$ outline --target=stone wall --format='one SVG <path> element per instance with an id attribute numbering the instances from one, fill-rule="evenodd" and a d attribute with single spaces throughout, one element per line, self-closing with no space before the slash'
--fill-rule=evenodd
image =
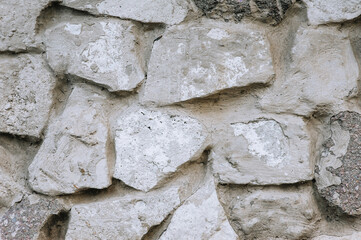
<path id="1" fill-rule="evenodd" d="M 160 240 L 327 239 L 361 239 L 361 94 L 360 90 L 361 46 L 361 0 L 338 1 L 333 0 L 97 0 L 8 0 L 0 3 L 0 239 L 75 240 L 103 239 Z"/>

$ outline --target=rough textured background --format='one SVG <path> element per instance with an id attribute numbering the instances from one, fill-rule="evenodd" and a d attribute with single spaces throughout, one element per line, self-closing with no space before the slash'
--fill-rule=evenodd
<path id="1" fill-rule="evenodd" d="M 361 240 L 361 97 L 360 93 L 361 67 L 361 0 L 142 0 L 10 0 L 0 2 L 0 239 L 33 240 L 90 240 L 95 239 L 160 240 L 326 239 Z"/>

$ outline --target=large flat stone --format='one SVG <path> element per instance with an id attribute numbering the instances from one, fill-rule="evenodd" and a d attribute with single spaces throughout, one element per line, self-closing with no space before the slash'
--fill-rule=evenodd
<path id="1" fill-rule="evenodd" d="M 211 156 L 214 162 L 214 171 L 217 175 L 221 183 L 242 184 L 276 184 L 293 183 L 302 181 L 313 180 L 313 174 L 314 155 L 311 151 L 312 139 L 307 130 L 306 122 L 300 118 L 292 116 L 288 116 L 280 117 L 274 116 L 274 118 L 260 118 L 242 122 L 235 122 L 228 126 L 229 129 L 222 131 L 223 135 L 214 143 Z"/>
<path id="2" fill-rule="evenodd" d="M 29 182 L 32 188 L 36 191 L 44 194 L 51 195 L 68 194 L 77 192 L 83 189 L 92 188 L 100 189 L 108 187 L 111 183 L 110 164 L 110 141 L 108 133 L 108 125 L 106 111 L 107 106 L 105 97 L 97 90 L 83 85 L 80 87 L 76 86 L 70 96 L 63 112 L 49 127 L 48 132 L 44 141 L 28 170 L 29 174 Z"/>
<path id="3" fill-rule="evenodd" d="M 56 84 L 56 79 L 48 69 L 46 64 L 41 55 L 23 54 L 17 55 L 0 55 L 0 132 L 3 132 L 18 135 L 23 135 L 40 138 L 43 129 L 48 119 L 53 100 L 52 94 Z"/>
<path id="4" fill-rule="evenodd" d="M 146 82 L 142 101 L 160 104 L 169 104 L 207 96 L 218 93 L 223 90 L 238 87 L 245 87 L 254 84 L 266 84 L 270 82 L 274 74 L 269 45 L 264 32 L 254 25 L 227 23 L 205 19 L 198 21 L 168 28 L 161 39 L 155 42 L 148 69 L 148 77 Z"/>
<path id="5" fill-rule="evenodd" d="M 317 205 L 313 197 L 312 187 L 309 183 L 301 186 L 291 186 L 277 187 L 275 186 L 263 187 L 241 186 L 221 187 L 219 191 L 219 196 L 229 218 L 230 223 L 239 235 L 245 239 L 258 239 L 262 240 L 271 239 L 308 239 L 317 227 L 317 223 L 320 219 L 320 214 L 318 211 Z"/>
<path id="6" fill-rule="evenodd" d="M 154 23 L 177 24 L 183 21 L 187 15 L 190 7 L 190 3 L 189 0 L 143 0 L 141 1 L 127 0 L 63 0 L 62 4 L 72 8 L 90 12 L 90 13 L 98 15 L 106 15 L 118 17 L 124 19 L 130 19 L 147 23 Z"/>
<path id="7" fill-rule="evenodd" d="M 359 0 L 337 1 L 339 0 L 304 0 L 307 6 L 307 10 L 308 16 L 310 23 L 315 25 L 346 21 L 351 20 L 361 15 L 361 1 Z"/>
<path id="8" fill-rule="evenodd" d="M 140 28 L 130 21 L 126 21 L 108 18 L 96 18 L 73 15 L 69 14 L 68 18 L 63 17 L 59 23 L 49 28 L 45 32 L 45 42 L 49 64 L 56 73 L 60 75 L 68 74 L 85 79 L 105 87 L 112 91 L 132 91 L 145 79 L 144 62 L 143 42 L 140 38 L 142 34 Z"/>
<path id="9" fill-rule="evenodd" d="M 331 109 L 343 104 L 345 100 L 354 97 L 359 92 L 357 81 L 359 77 L 359 68 L 352 49 L 347 33 L 342 32 L 334 27 L 320 27 L 316 29 L 300 27 L 296 33 L 294 44 L 287 59 L 292 59 L 286 62 L 285 73 L 278 77 L 270 89 L 262 94 L 260 102 L 261 107 L 265 110 L 279 113 L 280 112 L 292 113 L 308 116 L 317 110 L 329 111 Z"/>
<path id="10" fill-rule="evenodd" d="M 200 122 L 193 118 L 177 113 L 168 112 L 163 111 L 131 107 L 119 116 L 115 130 L 115 138 L 116 160 L 114 178 L 119 179 L 131 187 L 144 191 L 148 191 L 154 187 L 167 177 L 176 172 L 179 167 L 187 162 L 198 159 L 201 155 L 205 148 L 205 142 L 207 135 L 204 128 Z"/>
<path id="11" fill-rule="evenodd" d="M 349 112 L 345 111 L 337 114 L 330 119 L 330 138 L 324 143 L 324 147 L 321 158 L 316 169 L 316 181 L 318 189 L 321 194 L 331 205 L 335 205 L 339 207 L 348 214 L 353 215 L 361 215 L 361 147 L 360 143 L 361 139 L 361 114 L 354 112 Z"/>

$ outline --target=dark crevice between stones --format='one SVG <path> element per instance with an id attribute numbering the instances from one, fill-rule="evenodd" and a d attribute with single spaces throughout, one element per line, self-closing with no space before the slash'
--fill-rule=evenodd
<path id="1" fill-rule="evenodd" d="M 152 226 L 149 230 L 141 239 L 142 240 L 155 240 L 159 239 L 162 235 L 167 229 L 170 223 L 174 213 L 177 210 L 175 209 L 158 225 Z"/>
<path id="2" fill-rule="evenodd" d="M 37 240 L 61 240 L 65 239 L 65 237 L 70 217 L 69 211 L 62 211 L 58 213 L 60 214 L 55 214 L 50 216 L 49 218 L 40 230 L 39 236 Z"/>

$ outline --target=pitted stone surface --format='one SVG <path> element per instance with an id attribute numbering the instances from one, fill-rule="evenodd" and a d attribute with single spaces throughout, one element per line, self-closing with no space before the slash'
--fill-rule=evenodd
<path id="1" fill-rule="evenodd" d="M 316 25 L 320 24 L 324 24 L 336 22 L 342 22 L 353 19 L 361 15 L 361 0 L 350 0 L 346 1 L 332 0 L 304 0 L 307 6 L 307 10 L 308 16 L 310 23 Z"/>
<path id="2" fill-rule="evenodd" d="M 34 195 L 30 195 L 21 200 L 21 202 L 17 203 L 10 208 L 3 216 L 0 220 L 0 238 L 5 240 L 11 240 L 26 239 L 33 240 L 38 239 L 39 233 L 41 228 L 52 215 L 56 215 L 61 211 L 65 211 L 66 209 L 64 205 L 57 200 L 53 199 L 38 198 L 40 197 Z"/>
<path id="3" fill-rule="evenodd" d="M 82 78 L 106 87 L 111 91 L 131 91 L 139 85 L 145 78 L 144 67 L 144 54 L 140 37 L 141 31 L 136 25 L 129 21 L 106 18 L 93 18 L 81 17 L 69 17 L 69 21 L 64 21 L 46 30 L 45 35 L 45 42 L 49 64 L 56 73 L 61 75 L 68 74 Z"/>
<path id="4" fill-rule="evenodd" d="M 237 233 L 244 239 L 308 239 L 317 226 L 317 222 L 321 219 L 312 193 L 312 186 L 308 184 L 300 186 L 290 186 L 278 187 L 274 186 L 266 187 L 242 186 L 233 186 L 229 187 L 225 186 L 221 186 L 218 192 L 221 201 L 229 217 L 229 221 Z"/>
<path id="5" fill-rule="evenodd" d="M 169 104 L 212 95 L 226 89 L 237 87 L 244 87 L 254 84 L 266 84 L 270 82 L 274 75 L 269 45 L 264 32 L 258 29 L 255 25 L 227 23 L 205 19 L 199 21 L 175 26 L 168 29 L 160 40 L 155 42 L 149 66 L 149 70 L 142 101 L 160 104 Z"/>
<path id="6" fill-rule="evenodd" d="M 201 123 L 196 119 L 176 113 L 172 114 L 157 110 L 139 108 L 130 108 L 118 118 L 115 133 L 116 162 L 115 166 L 114 177 L 121 180 L 126 184 L 134 188 L 144 191 L 148 191 L 154 187 L 161 181 L 176 171 L 183 164 L 190 161 L 198 159 L 201 155 L 205 148 L 204 144 L 207 136 Z"/>
<path id="7" fill-rule="evenodd" d="M 52 94 L 56 84 L 56 80 L 52 73 L 47 68 L 47 66 L 41 55 L 23 54 L 17 55 L 0 55 L 0 132 L 18 135 L 25 135 L 37 138 L 40 138 L 43 129 L 48 119 L 53 100 Z"/>
<path id="8" fill-rule="evenodd" d="M 287 72 L 277 78 L 272 87 L 265 92 L 260 97 L 260 105 L 265 111 L 293 113 L 299 115 L 310 115 L 319 108 L 323 108 L 327 109 L 341 105 L 346 100 L 355 96 L 359 91 L 357 81 L 360 75 L 360 71 L 351 46 L 348 34 L 339 30 L 335 27 L 330 27 L 326 28 L 320 27 L 316 29 L 300 27 L 296 33 L 293 47 L 290 51 L 289 59 L 286 63 Z"/>
<path id="9" fill-rule="evenodd" d="M 154 23 L 177 24 L 183 21 L 187 15 L 190 7 L 189 0 L 143 0 L 141 1 L 127 0 L 63 0 L 62 4 L 69 7 L 76 9 L 87 11 L 93 14 L 100 15 L 106 15 L 118 17 L 124 19 L 130 19 L 147 23 Z"/>
<path id="10" fill-rule="evenodd" d="M 108 164 L 110 151 L 110 146 L 108 132 L 108 124 L 106 114 L 106 98 L 98 91 L 89 88 L 76 86 L 74 89 L 62 114 L 50 125 L 46 138 L 30 166 L 29 167 L 29 183 L 34 190 L 41 193 L 49 195 L 57 195 L 74 193 L 87 188 L 95 188 L 100 189 L 108 187 L 111 183 L 111 176 Z"/>
<path id="11" fill-rule="evenodd" d="M 345 212 L 351 215 L 361 215 L 361 115 L 356 112 L 341 112 L 330 119 L 331 129 L 331 137 L 325 142 L 322 156 L 317 169 L 317 183 L 318 189 L 322 196 L 328 200 L 331 204 L 339 207 Z"/>
<path id="12" fill-rule="evenodd" d="M 229 20 L 240 21 L 245 17 L 252 17 L 258 20 L 263 22 L 267 22 L 273 24 L 277 24 L 282 21 L 286 12 L 295 2 L 295 0 L 283 0 L 279 1 L 275 0 L 194 0 L 195 3 L 208 17 L 218 19 L 216 18 L 220 18 L 229 21 Z"/>
<path id="13" fill-rule="evenodd" d="M 73 206 L 71 213 L 69 227 L 66 236 L 66 240 L 72 240 L 85 239 L 89 240 L 100 239 L 139 240 L 146 234 L 151 227 L 160 224 L 180 203 L 178 188 L 173 187 L 163 192 L 150 193 L 146 195 L 134 196 L 130 195 L 122 198 L 110 199 L 105 201 Z"/>
<path id="14" fill-rule="evenodd" d="M 256 185 L 291 183 L 313 179 L 313 172 L 314 156 L 311 152 L 312 139 L 307 130 L 306 122 L 300 118 L 291 116 L 284 116 L 273 119 L 263 118 L 251 120 L 248 122 L 238 122 L 234 123 L 229 126 L 229 136 L 226 131 L 222 132 L 223 138 L 215 144 L 211 156 L 214 161 L 214 171 L 219 177 L 220 182 L 224 183 L 239 184 L 258 184 Z"/>

